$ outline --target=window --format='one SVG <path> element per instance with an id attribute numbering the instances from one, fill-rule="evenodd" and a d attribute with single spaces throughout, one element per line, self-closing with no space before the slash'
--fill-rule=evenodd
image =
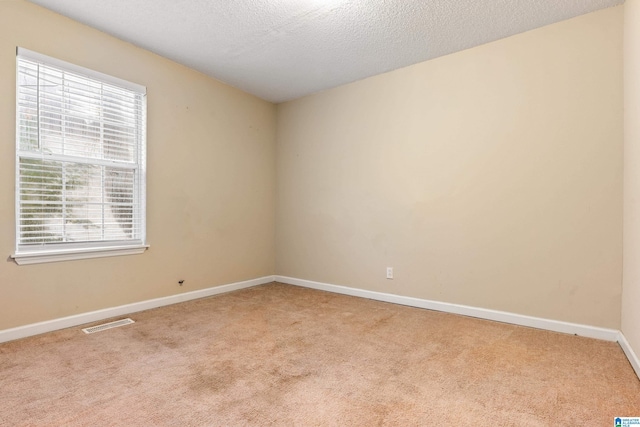
<path id="1" fill-rule="evenodd" d="M 146 249 L 145 231 L 146 89 L 141 86 L 76 66 L 18 47 L 17 56 L 16 126 L 16 252 L 12 257 L 20 264 L 141 253 Z"/>

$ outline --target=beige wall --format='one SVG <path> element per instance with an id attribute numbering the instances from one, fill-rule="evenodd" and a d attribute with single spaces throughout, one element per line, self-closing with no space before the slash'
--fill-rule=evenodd
<path id="1" fill-rule="evenodd" d="M 262 276 L 274 274 L 275 106 L 179 65 L 21 0 L 0 1 L 0 224 L 0 252 L 6 259 L 14 251 L 15 97 L 15 49 L 19 46 L 148 86 L 148 238 L 151 248 L 143 255 L 21 266 L 8 261 L 0 263 L 0 329 Z M 178 279 L 186 279 L 184 287 L 177 286 Z"/>
<path id="2" fill-rule="evenodd" d="M 623 134 L 622 38 L 623 6 L 587 15 L 280 105 L 278 111 L 276 266 L 277 274 L 330 283 L 611 328 L 620 328 L 622 237 L 622 156 Z M 385 266 L 395 267 L 395 280 L 385 280 Z"/>
<path id="3" fill-rule="evenodd" d="M 621 313 L 623 88 L 622 83 L 622 20 L 626 9 L 626 114 L 640 109 L 636 28 L 629 23 L 640 18 L 638 0 L 627 0 L 627 6 L 608 9 L 294 101 L 278 106 L 277 195 L 275 177 L 276 107 L 167 60 L 21 0 L 0 1 L 0 223 L 0 249 L 7 259 L 14 249 L 15 46 L 20 46 L 145 85 L 148 89 L 148 233 L 151 249 L 143 255 L 25 266 L 0 262 L 0 329 L 272 274 L 278 274 L 368 289 L 619 329 Z M 626 120 L 625 280 L 622 329 L 638 353 L 640 349 L 640 319 L 632 302 L 640 300 L 640 268 L 631 263 L 640 249 L 640 224 L 632 192 L 640 187 L 640 171 L 630 167 L 634 149 L 640 153 L 640 127 Z M 385 266 L 395 267 L 396 279 L 384 280 Z M 184 288 L 178 288 L 177 279 L 187 279 Z M 274 226 L 277 262 L 274 267 Z"/>
<path id="4" fill-rule="evenodd" d="M 640 162 L 640 24 L 640 0 L 626 0 L 625 6 L 624 31 L 624 85 L 625 89 L 624 98 L 624 202 L 624 254 L 622 316 L 622 331 L 636 354 L 640 356 Z"/>

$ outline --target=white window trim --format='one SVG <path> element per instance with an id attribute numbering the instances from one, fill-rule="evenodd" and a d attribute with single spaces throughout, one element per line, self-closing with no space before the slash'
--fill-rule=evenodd
<path id="1" fill-rule="evenodd" d="M 17 250 L 9 256 L 19 265 L 24 265 L 65 261 L 128 255 L 142 254 L 150 247 L 146 242 L 146 110 L 146 87 L 138 84 L 105 74 L 22 48 L 17 46 L 16 55 L 92 78 L 116 85 L 124 88 L 143 93 L 143 106 L 144 120 L 141 137 L 143 141 L 141 149 L 145 152 L 139 166 L 141 170 L 141 197 L 144 199 L 141 204 L 141 214 L 143 218 L 142 241 L 136 241 L 129 245 L 121 242 L 111 245 L 107 242 L 85 243 L 65 248 Z M 16 224 L 18 220 L 18 202 L 16 193 Z M 19 125 L 19 118 L 16 113 L 16 133 Z M 18 82 L 18 73 L 16 73 L 16 89 Z M 16 179 L 19 179 L 18 175 L 20 171 L 16 170 Z M 16 233 L 16 243 L 18 238 Z"/>
<path id="2" fill-rule="evenodd" d="M 117 256 L 142 254 L 150 245 L 131 245 L 129 246 L 97 247 L 76 249 L 37 251 L 33 251 L 16 253 L 10 256 L 19 265 L 24 265 L 65 261 Z"/>

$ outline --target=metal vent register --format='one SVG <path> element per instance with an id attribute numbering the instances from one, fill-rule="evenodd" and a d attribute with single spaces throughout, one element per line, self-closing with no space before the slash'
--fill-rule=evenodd
<path id="1" fill-rule="evenodd" d="M 111 322 L 82 329 L 86 334 L 90 334 L 98 332 L 105 330 L 122 326 L 130 324 L 135 323 L 131 318 L 127 318 L 120 320 Z"/>

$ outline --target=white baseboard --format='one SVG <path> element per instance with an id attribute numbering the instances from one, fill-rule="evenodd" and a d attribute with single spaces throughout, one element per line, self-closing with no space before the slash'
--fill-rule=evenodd
<path id="1" fill-rule="evenodd" d="M 248 280 L 139 302 L 36 323 L 0 331 L 0 343 L 71 327 L 146 310 L 260 285 L 276 281 L 287 284 L 392 303 L 507 323 L 609 341 L 618 342 L 636 373 L 640 378 L 640 361 L 621 331 L 616 330 L 534 317 L 512 313 L 442 302 L 366 290 L 276 275 Z"/>
<path id="2" fill-rule="evenodd" d="M 636 374 L 640 379 L 640 358 L 633 350 L 623 333 L 617 330 L 534 317 L 512 313 L 442 302 L 409 297 L 360 289 L 306 280 L 276 275 L 274 279 L 278 282 L 309 288 L 370 299 L 404 305 L 495 321 L 557 332 L 570 334 L 614 342 L 618 342 L 629 361 Z"/>
<path id="3" fill-rule="evenodd" d="M 512 313 L 443 302 L 422 299 L 335 285 L 276 275 L 274 280 L 283 283 L 354 296 L 403 305 L 450 313 L 523 326 L 599 339 L 613 342 L 618 341 L 621 332 L 617 330 L 534 317 Z"/>
<path id="4" fill-rule="evenodd" d="M 640 379 L 640 359 L 636 353 L 633 350 L 623 333 L 619 332 L 618 342 L 629 361 L 634 370 Z"/>
<path id="5" fill-rule="evenodd" d="M 275 276 L 266 276 L 259 278 L 188 292 L 134 303 L 65 317 L 4 330 L 0 330 L 0 343 L 76 326 L 105 319 L 129 314 L 145 310 L 229 292 L 272 282 L 275 280 Z"/>

